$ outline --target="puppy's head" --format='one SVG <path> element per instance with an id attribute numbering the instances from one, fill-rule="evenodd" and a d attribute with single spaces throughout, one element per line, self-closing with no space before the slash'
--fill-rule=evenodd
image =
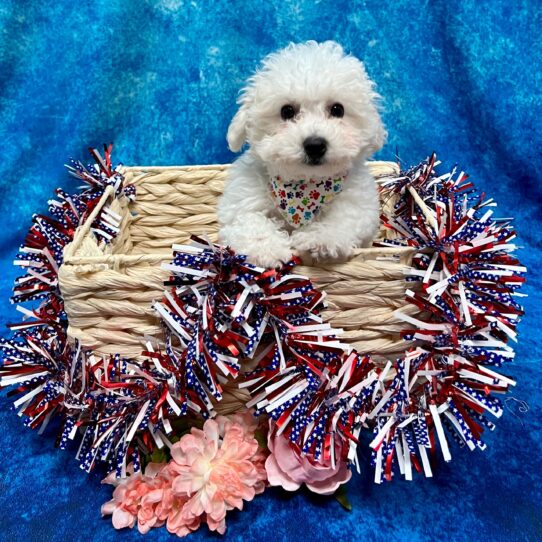
<path id="1" fill-rule="evenodd" d="M 265 58 L 261 67 L 248 81 L 238 100 L 240 107 L 229 127 L 227 138 L 230 149 L 235 152 L 240 150 L 245 142 L 249 143 L 251 152 L 266 164 L 285 177 L 330 175 L 339 171 L 349 170 L 355 159 L 368 157 L 382 147 L 386 134 L 377 109 L 378 95 L 361 62 L 353 56 L 345 55 L 340 45 L 331 41 L 320 43 L 310 41 L 302 44 L 291 44 L 284 49 Z"/>

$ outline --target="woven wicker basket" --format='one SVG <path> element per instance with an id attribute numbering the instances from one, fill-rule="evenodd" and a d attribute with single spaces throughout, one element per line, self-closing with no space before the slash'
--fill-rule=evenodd
<path id="1" fill-rule="evenodd" d="M 122 170 L 127 182 L 135 184 L 137 193 L 136 201 L 114 199 L 112 187 L 108 188 L 91 216 L 78 230 L 73 241 L 64 251 L 64 262 L 59 271 L 59 281 L 69 322 L 68 335 L 100 354 L 116 354 L 136 358 L 140 357 L 147 336 L 161 337 L 160 323 L 151 307 L 153 300 L 161 300 L 168 272 L 161 269 L 161 264 L 172 259 L 172 244 L 186 243 L 192 234 L 205 235 L 212 241 L 217 241 L 218 227 L 215 210 L 228 170 L 227 164 L 179 167 L 127 167 Z M 413 251 L 408 248 L 369 248 L 357 250 L 349 262 L 299 267 L 296 272 L 306 275 L 328 294 L 328 308 L 324 316 L 336 328 L 345 329 L 341 339 L 351 342 L 360 352 L 376 354 L 377 358 L 393 358 L 405 351 L 405 342 L 399 337 L 403 324 L 394 317 L 393 312 L 400 308 L 408 314 L 416 314 L 416 308 L 405 301 L 404 271 L 410 260 Z M 114 242 L 104 248 L 99 247 L 90 231 L 93 219 L 106 203 L 122 217 L 121 230 Z M 390 162 L 370 162 L 370 168 L 376 178 L 397 173 L 397 165 Z"/>

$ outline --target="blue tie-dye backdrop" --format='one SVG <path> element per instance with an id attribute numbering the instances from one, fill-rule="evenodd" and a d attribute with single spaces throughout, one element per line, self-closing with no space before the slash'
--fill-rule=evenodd
<path id="1" fill-rule="evenodd" d="M 318 1 L 250 0 L 245 2 L 161 0 L 1 0 L 0 7 L 0 261 L 1 326 L 17 317 L 7 300 L 15 273 L 10 263 L 34 212 L 42 210 L 56 185 L 69 186 L 62 164 L 68 156 L 86 159 L 86 146 L 115 141 L 115 158 L 127 164 L 176 164 L 228 162 L 234 158 L 226 148 L 225 134 L 238 89 L 262 56 L 290 41 L 335 39 L 362 59 L 384 98 L 389 142 L 378 157 L 393 159 L 396 149 L 406 164 L 418 161 L 435 149 L 446 163 L 459 162 L 484 189 L 499 200 L 501 216 L 515 216 L 524 261 L 530 268 L 526 317 L 523 323 L 514 374 L 519 382 L 513 396 L 530 404 L 526 415 L 513 406 L 488 439 L 489 447 L 485 453 L 456 452 L 453 463 L 441 466 L 434 479 L 374 486 L 368 477 L 355 477 L 351 487 L 352 513 L 344 512 L 337 503 L 306 494 L 290 496 L 273 489 L 246 506 L 246 512 L 231 514 L 226 540 L 367 540 L 371 541 L 418 540 L 541 540 L 540 406 L 542 397 L 540 373 L 540 260 L 542 139 L 539 128 L 542 117 L 542 78 L 540 69 L 542 13 L 538 0 L 438 2 L 415 0 Z M 0 539 L 12 541 L 45 540 L 88 541 L 140 539 L 137 532 L 115 532 L 108 521 L 99 518 L 99 505 L 110 497 L 110 487 L 100 487 L 98 475 L 85 476 L 69 453 L 56 451 L 51 440 L 24 429 L 4 397 L 0 439 Z M 147 540 L 167 539 L 165 529 L 147 535 Z M 191 538 L 200 541 L 208 537 L 205 527 Z"/>

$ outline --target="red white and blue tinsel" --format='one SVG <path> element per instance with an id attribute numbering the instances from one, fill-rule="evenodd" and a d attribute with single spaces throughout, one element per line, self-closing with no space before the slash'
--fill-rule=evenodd
<path id="1" fill-rule="evenodd" d="M 135 199 L 135 186 L 126 184 L 118 166 L 113 168 L 111 162 L 111 146 L 104 148 L 104 158 L 94 149 L 89 149 L 96 163 L 86 166 L 73 159 L 67 167 L 70 174 L 85 184 L 78 193 L 70 194 L 57 189 L 57 198 L 49 201 L 49 216 L 37 214 L 14 263 L 25 272 L 15 282 L 12 303 L 35 302 L 31 308 L 18 304 L 17 309 L 25 315 L 23 321 L 9 326 L 14 335 L 9 339 L 0 341 L 0 356 L 3 362 L 0 368 L 0 386 L 14 386 L 10 394 L 18 396 L 14 404 L 20 415 L 25 417 L 25 424 L 42 432 L 54 416 L 62 420 L 57 444 L 62 448 L 78 435 L 82 436 L 78 456 L 84 469 L 90 470 L 97 459 L 117 459 L 116 463 L 124 467 L 128 449 L 137 456 L 138 448 L 131 445 L 133 421 L 140 413 L 140 396 L 151 397 L 158 394 L 159 382 L 150 382 L 139 376 L 139 368 L 131 367 L 130 362 L 113 357 L 109 359 L 99 359 L 76 343 L 70 345 L 67 335 L 68 323 L 58 282 L 58 272 L 63 260 L 63 249 L 73 240 L 76 229 L 90 217 L 107 189 L 117 198 Z M 109 243 L 119 231 L 120 219 L 106 204 L 94 218 L 90 228 L 98 243 Z M 150 417 L 145 423 L 153 423 Z"/>
<path id="2" fill-rule="evenodd" d="M 70 345 L 66 334 L 67 322 L 57 280 L 63 249 L 95 207 L 107 186 L 114 186 L 115 196 L 134 198 L 133 186 L 125 186 L 120 171 L 111 167 L 109 147 L 103 160 L 94 150 L 97 167 L 71 162 L 70 172 L 90 185 L 84 192 L 70 196 L 61 191 L 50 205 L 51 217 L 37 216 L 16 261 L 27 273 L 16 281 L 13 302 L 38 301 L 36 309 L 20 308 L 26 320 L 13 326 L 14 338 L 0 342 L 2 386 L 15 385 L 16 405 L 29 426 L 44 428 L 53 416 L 61 416 L 60 447 L 80 435 L 79 460 L 88 471 L 100 460 L 109 462 L 121 476 L 131 460 L 137 471 L 141 454 L 168 445 L 174 419 L 189 414 L 213 416 L 213 404 L 221 400 L 224 381 L 235 380 L 250 393 L 249 408 L 276 421 L 277 430 L 312 460 L 335 463 L 337 454 L 359 467 L 357 451 L 361 433 L 371 431 L 375 481 L 390 480 L 395 469 L 411 480 L 414 469 L 432 476 L 431 457 L 438 448 L 446 461 L 451 460 L 449 437 L 470 449 L 483 448 L 482 430 L 494 426 L 487 416 L 500 417 L 503 406 L 496 395 L 505 393 L 515 381 L 497 371 L 515 356 L 509 340 L 514 341 L 522 310 L 516 299 L 526 271 L 513 255 L 515 233 L 509 221 L 492 217 L 493 202 L 478 194 L 462 172 L 437 176 L 434 156 L 397 177 L 381 180 L 382 198 L 396 203 L 380 220 L 393 234 L 379 245 L 410 246 L 414 251 L 411 267 L 406 270 L 406 299 L 423 311 L 417 319 L 397 311 L 396 316 L 405 322 L 404 337 L 411 345 L 402 357 L 382 364 L 340 342 L 340 331 L 321 318 L 326 296 L 306 277 L 296 274 L 294 261 L 277 270 L 260 269 L 248 263 L 245 256 L 197 238 L 191 246 L 174 246 L 174 260 L 165 267 L 172 273 L 164 299 L 153 306 L 165 329 L 165 351 L 148 346 L 144 361 L 98 357 L 78 344 Z M 105 209 L 91 226 L 99 242 L 110 243 L 118 230 L 120 218 Z"/>
<path id="3" fill-rule="evenodd" d="M 187 366 L 185 385 L 209 410 L 213 407 L 209 395 L 220 400 L 220 379 L 235 378 L 252 394 L 248 406 L 275 420 L 279 432 L 310 459 L 335 462 L 336 452 L 358 466 L 357 447 L 361 431 L 371 431 L 375 481 L 391 480 L 395 466 L 409 480 L 414 469 L 432 477 L 431 459 L 438 447 L 446 461 L 451 460 L 449 437 L 472 450 L 485 447 L 480 434 L 495 425 L 487 416 L 499 418 L 504 410 L 498 397 L 516 382 L 496 370 L 515 357 L 508 340 L 516 341 L 516 328 L 523 311 L 516 299 L 526 270 L 513 255 L 515 233 L 509 221 L 492 217 L 494 202 L 477 193 L 463 172 L 436 175 L 434 156 L 395 178 L 382 179 L 382 199 L 395 201 L 392 211 L 381 217 L 382 223 L 395 234 L 379 245 L 408 246 L 415 250 L 411 266 L 405 273 L 407 282 L 406 299 L 422 311 L 418 320 L 397 310 L 396 317 L 405 322 L 404 338 L 412 345 L 401 358 L 381 364 L 339 342 L 340 331 L 321 320 L 324 295 L 316 290 L 308 278 L 296 275 L 290 264 L 277 271 L 257 269 L 228 249 L 197 240 L 193 247 L 177 246 L 173 263 L 168 265 L 174 287 L 155 308 L 164 321 L 168 336 L 167 354 Z"/>

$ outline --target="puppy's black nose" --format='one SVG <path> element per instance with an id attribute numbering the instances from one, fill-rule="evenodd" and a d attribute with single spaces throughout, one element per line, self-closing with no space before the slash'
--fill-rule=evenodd
<path id="1" fill-rule="evenodd" d="M 311 136 L 304 140 L 303 145 L 305 152 L 311 162 L 318 162 L 325 154 L 327 150 L 327 142 L 324 138 L 315 136 Z"/>

